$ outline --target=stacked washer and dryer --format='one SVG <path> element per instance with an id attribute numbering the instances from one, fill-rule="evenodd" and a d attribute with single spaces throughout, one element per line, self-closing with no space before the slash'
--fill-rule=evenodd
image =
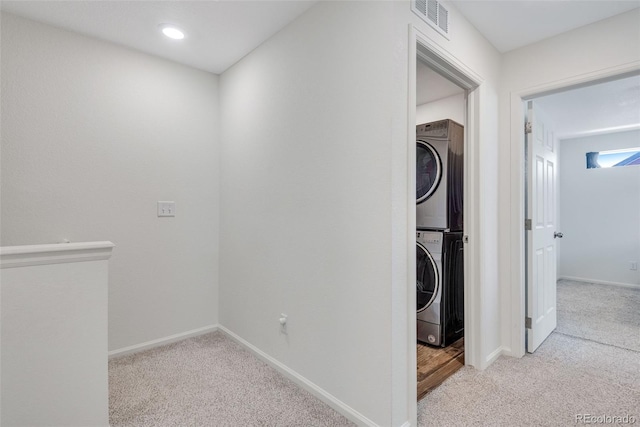
<path id="1" fill-rule="evenodd" d="M 434 346 L 446 347 L 464 335 L 463 215 L 464 141 L 464 130 L 463 126 L 451 120 L 442 120 L 416 126 L 417 142 L 416 211 L 417 297 L 417 336 L 418 340 Z"/>

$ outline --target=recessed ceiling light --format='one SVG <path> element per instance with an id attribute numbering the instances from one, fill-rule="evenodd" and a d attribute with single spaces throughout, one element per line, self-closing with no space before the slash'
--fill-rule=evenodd
<path id="1" fill-rule="evenodd" d="M 183 31 L 174 26 L 165 24 L 161 24 L 160 27 L 163 34 L 171 39 L 180 40 L 185 38 L 185 35 Z"/>

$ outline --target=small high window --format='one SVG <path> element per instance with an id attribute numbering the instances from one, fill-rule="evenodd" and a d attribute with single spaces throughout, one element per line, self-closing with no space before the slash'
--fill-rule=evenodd
<path id="1" fill-rule="evenodd" d="M 586 165 L 588 169 L 593 168 L 605 168 L 625 166 L 640 165 L 640 147 L 624 149 L 603 151 L 597 152 L 590 152 L 586 153 Z"/>

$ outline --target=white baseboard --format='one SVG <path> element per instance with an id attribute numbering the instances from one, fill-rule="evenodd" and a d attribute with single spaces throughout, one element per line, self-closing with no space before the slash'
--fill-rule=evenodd
<path id="1" fill-rule="evenodd" d="M 497 358 L 503 354 L 504 349 L 501 345 L 486 357 L 482 367 L 481 366 L 481 370 L 483 370 L 490 366 Z"/>
<path id="2" fill-rule="evenodd" d="M 581 282 L 597 284 L 604 285 L 621 287 L 630 288 L 640 289 L 640 284 L 635 284 L 615 282 L 605 281 L 594 279 L 583 278 L 567 276 L 559 276 L 557 280 L 565 280 Z"/>
<path id="3" fill-rule="evenodd" d="M 223 326 L 219 324 L 218 328 L 230 337 L 245 347 L 266 363 L 270 365 L 302 388 L 306 390 L 338 412 L 358 425 L 363 426 L 378 427 L 378 425 L 363 415 L 303 376 L 262 351 Z"/>
<path id="4" fill-rule="evenodd" d="M 215 324 L 173 335 L 145 342 L 131 346 L 109 351 L 108 354 L 109 358 L 126 355 L 172 343 L 177 341 L 211 332 L 218 330 L 219 325 Z"/>
<path id="5" fill-rule="evenodd" d="M 502 351 L 502 355 L 506 356 L 507 357 L 517 357 L 511 350 L 511 348 L 506 346 L 503 346 Z"/>

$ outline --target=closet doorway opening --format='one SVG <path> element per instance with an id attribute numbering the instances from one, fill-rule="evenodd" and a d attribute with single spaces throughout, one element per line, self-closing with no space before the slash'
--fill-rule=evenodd
<path id="1" fill-rule="evenodd" d="M 409 74 L 408 171 L 409 177 L 409 233 L 415 237 L 409 239 L 408 256 L 408 324 L 409 384 L 408 397 L 417 407 L 418 395 L 422 397 L 432 388 L 429 384 L 437 381 L 446 371 L 424 373 L 431 370 L 429 361 L 456 353 L 453 357 L 449 357 L 449 365 L 462 364 L 480 367 L 480 323 L 478 257 L 479 252 L 478 215 L 478 139 L 479 100 L 478 89 L 483 80 L 470 69 L 412 27 L 411 38 L 415 51 L 411 52 Z M 437 224 L 432 231 L 427 223 L 418 224 L 417 211 L 418 191 L 428 189 L 431 183 L 424 177 L 420 182 L 416 179 L 419 159 L 423 161 L 422 166 L 429 170 L 427 151 L 418 154 L 418 132 L 427 139 L 446 130 L 447 134 L 440 137 L 449 140 L 449 128 L 460 128 L 463 154 L 457 159 L 461 166 L 462 186 L 460 195 L 462 216 L 454 228 L 460 235 L 453 245 L 458 247 L 456 253 L 463 266 L 458 275 L 463 282 L 461 290 L 463 297 L 457 299 L 458 320 L 463 326 L 464 341 L 454 334 L 448 338 L 456 345 L 446 345 L 445 355 L 437 342 L 449 344 L 441 329 L 440 338 L 428 332 L 422 335 L 424 342 L 418 341 L 418 305 L 432 299 L 433 294 L 425 284 L 426 278 L 435 275 L 435 269 L 428 269 L 429 262 L 441 269 L 448 263 L 443 258 L 449 259 L 451 252 L 437 254 L 436 248 L 444 243 L 444 233 L 451 231 L 452 226 Z M 418 388 L 418 377 L 421 368 L 423 372 L 420 392 Z M 422 93 L 431 91 L 433 98 L 420 98 Z M 434 95 L 438 90 L 449 89 L 440 96 Z M 419 283 L 418 275 L 422 275 L 422 287 Z M 419 352 L 421 366 L 417 365 Z M 424 222 L 424 214 L 419 221 Z M 434 357 L 433 351 L 440 353 Z M 436 263 L 439 256 L 440 266 Z M 437 235 L 431 236 L 433 230 Z"/>
<path id="2" fill-rule="evenodd" d="M 463 224 L 464 192 L 464 130 L 466 126 L 467 94 L 465 89 L 439 73 L 418 57 L 416 64 L 416 255 L 417 400 L 421 399 L 464 365 L 464 228 Z"/>

